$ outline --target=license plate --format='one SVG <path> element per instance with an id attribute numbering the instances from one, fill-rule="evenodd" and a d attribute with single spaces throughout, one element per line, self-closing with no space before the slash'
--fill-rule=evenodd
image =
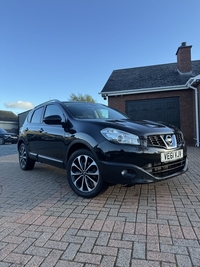
<path id="1" fill-rule="evenodd" d="M 183 158 L 183 150 L 181 149 L 182 150 L 173 151 L 162 153 L 161 154 L 161 162 L 164 162 L 175 161 L 175 160 Z"/>

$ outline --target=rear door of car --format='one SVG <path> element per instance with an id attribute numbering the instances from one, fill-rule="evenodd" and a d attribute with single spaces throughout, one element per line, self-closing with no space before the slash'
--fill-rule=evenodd
<path id="1" fill-rule="evenodd" d="M 41 137 L 42 132 L 41 131 L 41 124 L 44 108 L 45 107 L 40 107 L 36 109 L 35 109 L 31 115 L 30 119 L 29 120 L 25 125 L 23 130 L 27 140 L 30 153 L 31 154 L 35 157 L 37 157 L 37 155 L 40 151 L 40 148 L 39 141 Z"/>

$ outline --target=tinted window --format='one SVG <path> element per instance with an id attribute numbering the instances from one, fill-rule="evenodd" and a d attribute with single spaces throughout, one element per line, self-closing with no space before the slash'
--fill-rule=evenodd
<path id="1" fill-rule="evenodd" d="M 62 119 L 62 122 L 64 118 L 63 117 L 63 113 L 62 111 L 58 106 L 54 105 L 48 105 L 46 108 L 44 117 L 55 115 L 59 115 Z"/>
<path id="2" fill-rule="evenodd" d="M 41 118 L 43 111 L 43 107 L 36 109 L 33 114 L 31 121 L 31 123 L 40 123 L 41 122 Z"/>
<path id="3" fill-rule="evenodd" d="M 29 122 L 30 124 L 32 116 L 33 112 L 34 111 L 30 111 L 28 114 L 26 119 L 28 123 Z"/>
<path id="4" fill-rule="evenodd" d="M 116 110 L 103 105 L 98 104 L 86 103 L 69 103 L 65 102 L 65 104 L 74 117 L 82 119 L 82 118 L 86 118 L 107 119 L 115 119 L 113 120 L 120 119 L 127 119 L 128 117 L 124 114 L 123 114 Z"/>

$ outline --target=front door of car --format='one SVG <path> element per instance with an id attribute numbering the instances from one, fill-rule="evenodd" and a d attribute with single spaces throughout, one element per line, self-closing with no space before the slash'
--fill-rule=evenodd
<path id="1" fill-rule="evenodd" d="M 65 155 L 66 149 L 66 147 L 65 142 L 67 134 L 64 130 L 63 126 L 60 124 L 54 125 L 56 124 L 47 124 L 43 122 L 41 129 L 42 133 L 40 141 L 40 145 L 41 149 L 39 157 L 42 161 L 43 162 L 52 164 L 59 167 L 62 167 Z M 65 121 L 65 117 L 62 111 L 59 107 L 54 104 L 49 104 L 51 105 L 47 105 L 44 114 L 44 118 L 50 116 L 58 115 L 60 116 L 62 121 L 64 122 Z"/>

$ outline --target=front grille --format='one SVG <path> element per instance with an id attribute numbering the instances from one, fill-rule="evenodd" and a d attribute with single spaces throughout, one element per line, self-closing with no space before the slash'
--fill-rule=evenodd
<path id="1" fill-rule="evenodd" d="M 179 143 L 183 142 L 183 137 L 181 133 L 176 133 L 175 136 L 176 136 L 177 144 L 181 144 Z"/>
<path id="2" fill-rule="evenodd" d="M 149 173 L 158 178 L 163 178 L 167 176 L 172 175 L 179 172 L 183 170 L 186 163 L 186 157 L 183 157 L 185 158 L 176 161 L 165 163 L 159 162 L 153 163 L 152 162 L 151 167 L 144 167 L 145 170 Z"/>
<path id="3" fill-rule="evenodd" d="M 150 146 L 154 146 L 165 147 L 165 144 L 163 140 L 160 135 L 156 135 L 152 136 L 148 136 L 147 141 L 147 145 Z"/>
<path id="4" fill-rule="evenodd" d="M 149 135 L 147 138 L 147 144 L 148 146 L 159 147 L 165 147 L 163 148 L 169 147 L 170 149 L 170 145 L 167 145 L 166 141 L 165 143 L 166 136 L 170 137 L 175 140 L 176 144 L 177 145 L 173 144 L 174 146 L 175 147 L 183 142 L 183 137 L 181 133 L 177 133 L 174 135 L 169 135 L 171 134 L 167 135 L 168 134 L 164 135 Z"/>

